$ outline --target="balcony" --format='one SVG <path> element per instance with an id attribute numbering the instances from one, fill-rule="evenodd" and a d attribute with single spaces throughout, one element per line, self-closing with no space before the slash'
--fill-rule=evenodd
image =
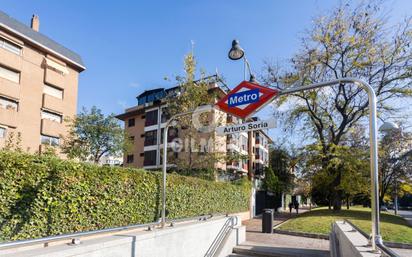
<path id="1" fill-rule="evenodd" d="M 66 129 L 64 124 L 54 121 L 47 119 L 42 119 L 41 124 L 41 133 L 44 135 L 55 137 L 62 137 L 60 136 L 66 133 Z"/>
<path id="2" fill-rule="evenodd" d="M 20 97 L 20 85 L 16 83 L 6 79 L 0 78 L 0 91 L 2 95 L 15 99 L 19 99 Z"/>
<path id="3" fill-rule="evenodd" d="M 0 60 L 8 60 L 6 61 L 2 61 L 2 64 L 6 65 L 6 66 L 11 68 L 15 70 L 21 71 L 22 65 L 22 56 L 20 55 L 18 55 L 7 50 L 2 48 L 0 48 Z"/>
<path id="4" fill-rule="evenodd" d="M 0 124 L 15 128 L 17 127 L 18 116 L 18 112 L 14 109 L 8 108 L 9 109 L 0 108 Z"/>
<path id="5" fill-rule="evenodd" d="M 63 102 L 63 100 L 46 94 L 43 94 L 43 103 L 42 107 L 47 109 L 53 111 L 60 113 L 63 113 L 64 109 Z"/>
<path id="6" fill-rule="evenodd" d="M 65 78 L 64 75 L 53 70 L 48 68 L 45 68 L 45 77 L 44 82 L 48 84 L 56 86 L 60 88 L 64 88 L 65 83 L 64 82 Z"/>

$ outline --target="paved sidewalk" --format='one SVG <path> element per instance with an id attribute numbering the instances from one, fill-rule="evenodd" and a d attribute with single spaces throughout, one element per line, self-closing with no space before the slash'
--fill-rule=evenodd
<path id="1" fill-rule="evenodd" d="M 244 225 L 246 225 L 246 231 L 249 232 L 259 232 L 259 234 L 262 230 L 261 223 L 261 217 L 257 217 L 243 222 Z M 273 225 L 275 226 L 293 217 L 295 217 L 298 215 L 294 212 L 292 212 L 292 214 L 284 212 L 285 213 L 276 213 L 274 214 L 274 218 Z M 299 209 L 299 214 L 309 211 L 308 209 Z"/>
<path id="2" fill-rule="evenodd" d="M 246 243 L 241 245 L 250 247 L 254 246 L 267 247 L 271 247 L 275 250 L 288 249 L 295 249 L 300 250 L 307 249 L 309 257 L 310 253 L 316 252 L 323 253 L 318 256 L 322 256 L 329 251 L 329 241 L 327 240 L 293 236 L 280 234 L 271 234 L 261 233 L 261 218 L 256 218 L 243 222 L 246 226 Z M 296 215 L 295 213 L 291 214 L 287 213 L 275 213 L 274 218 L 274 226 L 279 224 Z M 301 213 L 309 211 L 304 209 L 299 211 Z"/>
<path id="3" fill-rule="evenodd" d="M 263 248 L 270 251 L 269 247 L 275 252 L 288 251 L 293 257 L 295 252 L 300 254 L 305 253 L 302 255 L 296 255 L 299 256 L 322 256 L 328 256 L 329 252 L 329 240 L 302 237 L 280 234 L 270 234 L 262 233 L 261 217 L 242 222 L 246 227 L 246 242 L 240 246 L 244 248 L 252 248 L 259 249 Z M 275 213 L 274 218 L 274 226 L 279 224 L 296 215 L 295 213 L 291 215 L 288 213 Z M 412 257 L 412 252 L 410 249 L 401 249 L 391 248 L 402 257 Z M 301 213 L 308 211 L 308 210 L 303 209 Z M 411 215 L 410 212 L 405 215 Z"/>

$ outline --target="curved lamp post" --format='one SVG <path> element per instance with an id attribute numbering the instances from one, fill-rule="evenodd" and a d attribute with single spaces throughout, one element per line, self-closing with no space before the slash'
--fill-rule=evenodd
<path id="1" fill-rule="evenodd" d="M 163 137 L 163 153 L 162 174 L 162 202 L 161 223 L 161 227 L 164 228 L 166 223 L 166 188 L 167 166 L 167 158 L 168 130 L 172 124 L 172 122 L 176 120 L 177 118 L 198 112 L 204 112 L 208 110 L 207 108 L 211 108 L 214 106 L 208 105 L 204 105 L 203 108 L 199 108 L 199 107 L 193 110 L 176 114 L 171 117 L 166 123 L 164 128 Z"/>
<path id="2" fill-rule="evenodd" d="M 371 187 L 372 229 L 372 249 L 377 252 L 377 246 L 383 246 L 382 238 L 380 234 L 379 215 L 379 198 L 378 169 L 378 151 L 377 128 L 377 104 L 376 95 L 371 85 L 360 79 L 348 77 L 324 82 L 311 84 L 306 86 L 288 88 L 281 91 L 278 95 L 287 95 L 293 93 L 325 87 L 329 87 L 338 84 L 343 84 L 352 83 L 366 91 L 368 95 L 369 109 L 369 127 L 370 145 Z M 229 57 L 232 50 L 241 49 L 238 45 L 238 41 L 233 39 L 232 48 L 229 52 Z M 239 55 L 233 54 L 233 56 L 239 56 L 238 60 L 243 57 Z M 242 48 L 243 55 L 244 57 L 244 52 Z"/>
<path id="3" fill-rule="evenodd" d="M 161 223 L 161 227 L 164 228 L 166 223 L 166 187 L 167 165 L 167 158 L 168 130 L 170 127 L 173 121 L 175 121 L 177 117 L 178 118 L 189 114 L 191 114 L 196 110 L 175 114 L 166 122 L 164 129 L 163 138 L 163 153 L 162 174 L 162 204 Z"/>

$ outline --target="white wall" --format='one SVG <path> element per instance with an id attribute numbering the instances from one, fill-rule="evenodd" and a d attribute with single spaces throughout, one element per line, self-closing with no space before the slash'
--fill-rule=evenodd
<path id="1" fill-rule="evenodd" d="M 183 224 L 176 224 L 175 227 L 168 227 L 164 229 L 156 229 L 152 231 L 133 231 L 92 239 L 82 239 L 81 245 L 60 245 L 45 247 L 23 251 L 15 249 L 0 251 L 0 256 L 5 257 L 34 257 L 81 257 L 85 256 L 92 257 L 191 257 L 204 256 L 208 249 L 228 218 L 226 216 L 205 221 L 199 221 Z M 220 256 L 226 256 L 234 246 L 245 241 L 245 228 L 240 225 L 240 218 L 236 218 L 237 226 L 233 229 L 231 234 L 227 238 L 225 246 L 221 248 L 221 252 Z"/>
<path id="2" fill-rule="evenodd" d="M 332 257 L 344 257 L 348 256 L 355 257 L 379 257 L 382 256 L 378 253 L 371 253 L 372 247 L 368 243 L 368 239 L 366 238 L 358 231 L 348 223 L 341 221 L 336 221 L 332 227 L 332 232 L 336 240 L 330 240 L 331 246 Z M 336 248 L 337 252 L 333 251 L 332 248 Z"/>

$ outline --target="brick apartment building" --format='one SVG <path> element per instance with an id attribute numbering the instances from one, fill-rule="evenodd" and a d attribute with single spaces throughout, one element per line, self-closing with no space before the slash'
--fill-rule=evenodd
<path id="1" fill-rule="evenodd" d="M 42 151 L 45 144 L 54 146 L 60 144 L 60 138 L 68 132 L 64 121 L 65 117 L 72 117 L 76 114 L 78 86 L 78 76 L 85 68 L 80 56 L 39 32 L 40 23 L 38 16 L 33 16 L 30 27 L 14 19 L 0 11 L 0 147 L 4 146 L 7 136 L 21 134 L 21 148 L 30 152 Z"/>
<path id="2" fill-rule="evenodd" d="M 132 151 L 124 156 L 124 165 L 127 166 L 149 169 L 160 169 L 162 165 L 163 141 L 163 129 L 169 117 L 166 111 L 167 105 L 167 99 L 175 94 L 179 91 L 179 87 L 168 88 L 170 89 L 159 88 L 146 91 L 137 96 L 138 105 L 127 109 L 124 112 L 116 117 L 124 122 L 125 130 L 131 138 L 133 145 Z M 211 151 L 221 152 L 225 153 L 231 152 L 240 154 L 249 157 L 229 162 L 216 162 L 215 168 L 239 174 L 261 174 L 263 167 L 268 165 L 268 153 L 271 140 L 265 131 L 255 131 L 247 133 L 247 132 L 225 136 L 219 136 L 212 132 L 201 137 L 213 137 L 215 142 Z M 231 116 L 216 109 L 212 110 L 212 119 L 220 119 L 224 120 L 224 124 L 241 123 L 244 121 Z M 210 84 L 209 90 L 213 90 L 219 98 L 224 96 L 228 92 L 228 88 L 223 84 L 217 76 L 214 76 L 214 82 Z M 168 142 L 172 143 L 175 138 L 185 139 L 184 131 L 180 131 L 176 128 L 170 128 L 168 134 Z M 173 163 L 173 159 L 178 158 L 187 158 L 187 151 L 175 152 L 168 150 L 170 162 Z M 202 158 L 202 154 L 200 150 L 197 154 L 196 158 Z"/>

